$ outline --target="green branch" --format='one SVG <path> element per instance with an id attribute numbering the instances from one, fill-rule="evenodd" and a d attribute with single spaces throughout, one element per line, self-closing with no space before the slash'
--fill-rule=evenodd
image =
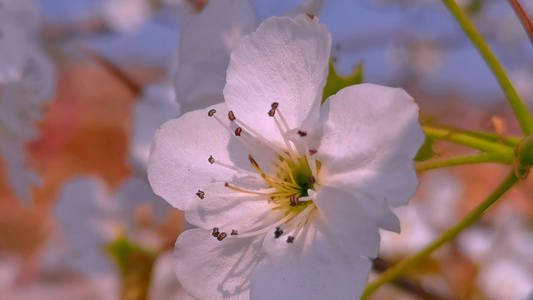
<path id="1" fill-rule="evenodd" d="M 362 299 L 366 299 L 376 290 L 381 286 L 396 279 L 402 274 L 426 258 L 435 250 L 447 242 L 455 238 L 459 233 L 479 219 L 488 208 L 493 204 L 513 186 L 517 183 L 518 180 L 514 173 L 509 174 L 506 178 L 486 199 L 463 219 L 453 227 L 447 231 L 437 240 L 414 256 L 407 258 L 385 272 L 375 281 L 369 284 L 366 288 L 361 298 Z"/>
<path id="2" fill-rule="evenodd" d="M 486 152 L 493 153 L 499 153 L 509 155 L 513 155 L 513 148 L 494 142 L 487 141 L 485 138 L 477 137 L 471 134 L 461 132 L 450 129 L 446 129 L 423 125 L 422 127 L 425 133 L 428 137 L 432 137 L 438 139 L 443 139 L 454 143 L 463 145 Z"/>
<path id="3" fill-rule="evenodd" d="M 526 136 L 533 133 L 533 120 L 527 109 L 524 105 L 516 91 L 512 85 L 505 72 L 485 42 L 483 38 L 474 27 L 466 15 L 455 2 L 454 0 L 442 0 L 456 19 L 485 60 L 491 69 L 507 97 L 510 103 L 520 125 L 523 131 Z"/>
<path id="4" fill-rule="evenodd" d="M 417 162 L 415 165 L 415 171 L 422 171 L 439 168 L 446 167 L 462 165 L 471 164 L 490 162 L 496 162 L 511 165 L 513 162 L 514 156 L 500 153 L 482 153 L 484 154 L 479 154 L 463 156 L 447 158 L 432 159 L 427 161 Z"/>

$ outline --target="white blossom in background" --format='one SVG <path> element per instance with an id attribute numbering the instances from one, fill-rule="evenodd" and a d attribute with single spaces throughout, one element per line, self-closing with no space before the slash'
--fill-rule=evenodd
<path id="1" fill-rule="evenodd" d="M 533 295 L 533 258 L 530 253 L 533 246 L 533 224 L 507 207 L 503 207 L 490 228 L 480 226 L 467 229 L 458 236 L 458 248 L 468 257 L 478 265 L 479 269 L 476 282 L 478 286 L 489 299 L 530 299 Z"/>
<path id="2" fill-rule="evenodd" d="M 106 251 L 106 247 L 123 235 L 130 241 L 150 251 L 159 251 L 162 246 L 162 239 L 154 229 L 155 225 L 164 220 L 170 210 L 167 204 L 153 193 L 150 188 L 142 179 L 132 178 L 127 181 L 114 193 L 97 178 L 89 177 L 82 177 L 71 180 L 65 187 L 55 207 L 55 214 L 59 222 L 60 230 L 51 247 L 60 247 L 63 255 L 58 263 L 63 263 L 67 262 L 69 267 L 86 275 L 99 294 L 99 299 L 119 299 L 120 289 L 120 275 L 115 263 Z M 153 285 L 168 291 L 177 291 L 180 285 L 174 280 L 166 278 L 164 268 L 162 273 L 157 275 L 164 282 Z M 161 291 L 159 295 L 166 294 Z M 70 249 L 65 252 L 64 248 Z"/>
<path id="3" fill-rule="evenodd" d="M 6 169 L 8 180 L 19 199 L 25 202 L 29 202 L 30 196 L 30 187 L 39 182 L 38 177 L 29 166 L 26 156 L 25 146 L 39 135 L 34 123 L 43 117 L 47 103 L 52 97 L 54 92 L 56 75 L 54 66 L 42 50 L 37 36 L 39 27 L 39 10 L 35 1 L 25 0 L 3 0 L 0 6 L 0 145 L 0 153 Z"/>
<path id="4" fill-rule="evenodd" d="M 225 101 L 222 92 L 226 81 L 226 72 L 230 58 L 231 51 L 243 36 L 255 30 L 261 19 L 257 16 L 264 7 L 276 8 L 284 3 L 272 3 L 265 1 L 255 1 L 251 4 L 249 0 L 219 0 L 210 1 L 198 16 L 192 18 L 182 26 L 178 48 L 178 63 L 174 83 L 176 91 L 176 96 L 182 107 L 182 112 L 186 112 L 204 107 Z M 302 13 L 318 14 L 322 8 L 323 0 L 310 0 L 302 3 L 296 7 L 289 1 L 285 1 L 293 6 L 291 10 L 282 12 L 291 15 Z M 279 8 L 275 12 L 280 13 Z"/>
<path id="5" fill-rule="evenodd" d="M 355 298 L 360 296 L 366 284 L 371 266 L 370 258 L 377 256 L 379 245 L 378 227 L 399 232 L 399 222 L 388 206 L 406 205 L 418 186 L 413 159 L 424 140 L 424 135 L 418 122 L 418 108 L 409 95 L 400 89 L 368 84 L 347 87 L 331 97 L 321 106 L 322 91 L 326 82 L 331 46 L 331 37 L 325 26 L 305 15 L 294 18 L 278 17 L 269 18 L 253 33 L 241 39 L 231 54 L 224 91 L 225 102 L 202 110 L 193 111 L 165 124 L 156 132 L 148 164 L 148 177 L 155 192 L 175 207 L 185 211 L 186 220 L 199 228 L 185 231 L 177 240 L 175 251 L 175 271 L 185 290 L 195 299 L 281 299 L 289 297 L 300 299 Z"/>
<path id="6" fill-rule="evenodd" d="M 129 151 L 133 166 L 136 174 L 142 178 L 146 178 L 146 174 L 148 158 L 151 145 L 153 139 L 153 135 L 157 128 L 165 122 L 180 115 L 180 105 L 176 100 L 175 92 L 173 87 L 168 81 L 163 81 L 159 83 L 151 85 L 145 89 L 141 98 L 135 103 L 134 110 L 134 126 L 132 132 L 132 136 L 130 144 Z"/>
<path id="7" fill-rule="evenodd" d="M 111 28 L 116 31 L 124 33 L 133 32 L 139 29 L 151 16 L 151 5 L 149 0 L 106 0 L 103 4 L 102 11 L 103 17 Z"/>

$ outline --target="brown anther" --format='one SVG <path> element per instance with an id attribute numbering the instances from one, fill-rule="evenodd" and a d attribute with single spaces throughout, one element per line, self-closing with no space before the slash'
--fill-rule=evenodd
<path id="1" fill-rule="evenodd" d="M 307 136 L 307 132 L 305 132 L 300 130 L 296 133 L 302 137 L 303 137 Z"/>
<path id="2" fill-rule="evenodd" d="M 218 227 L 214 227 L 212 233 L 213 237 L 218 237 L 220 234 L 219 229 Z"/>
<path id="3" fill-rule="evenodd" d="M 228 236 L 227 235 L 225 232 L 223 232 L 219 234 L 217 238 L 220 242 L 221 241 Z"/>
<path id="4" fill-rule="evenodd" d="M 216 113 L 216 110 L 215 109 L 211 109 L 208 113 L 208 116 L 211 117 Z"/>
<path id="5" fill-rule="evenodd" d="M 233 229 L 232 228 L 231 235 L 238 235 L 238 231 Z"/>
<path id="6" fill-rule="evenodd" d="M 290 206 L 295 206 L 297 203 L 298 205 L 299 199 L 297 195 L 292 195 L 289 200 L 290 200 Z"/>
<path id="7" fill-rule="evenodd" d="M 315 184 L 316 182 L 316 181 L 315 177 L 311 175 L 310 177 L 309 175 L 309 181 L 311 184 Z"/>
<path id="8" fill-rule="evenodd" d="M 233 112 L 234 111 L 229 111 L 228 113 L 228 117 L 230 121 L 234 121 L 236 118 Z"/>
<path id="9" fill-rule="evenodd" d="M 312 155 L 318 152 L 317 151 L 316 149 L 310 149 L 309 151 L 309 155 Z"/>
<path id="10" fill-rule="evenodd" d="M 312 20 L 314 20 L 315 16 L 311 14 L 307 13 L 305 14 Z"/>
<path id="11" fill-rule="evenodd" d="M 280 227 L 276 227 L 276 229 L 274 233 L 275 237 L 275 238 L 279 238 L 283 233 L 283 229 L 282 231 Z"/>
<path id="12" fill-rule="evenodd" d="M 225 187 L 229 187 L 229 183 L 225 183 L 225 185 L 224 183 Z"/>
<path id="13" fill-rule="evenodd" d="M 215 161 L 216 160 L 212 157 L 214 156 L 210 156 L 208 159 L 209 163 L 213 164 Z"/>
<path id="14" fill-rule="evenodd" d="M 205 195 L 205 193 L 203 191 L 199 190 L 198 191 L 196 194 L 199 198 L 203 200 Z"/>
<path id="15" fill-rule="evenodd" d="M 295 238 L 294 236 L 288 236 L 286 242 L 289 243 L 293 243 Z"/>
<path id="16" fill-rule="evenodd" d="M 268 114 L 270 117 L 274 117 L 276 110 L 276 108 L 271 108 L 268 113 Z"/>
<path id="17" fill-rule="evenodd" d="M 259 166 L 258 164 L 252 156 L 253 155 L 249 155 L 248 157 L 253 167 L 258 168 Z"/>
<path id="18" fill-rule="evenodd" d="M 277 108 L 279 104 L 280 103 L 274 102 L 271 104 L 271 108 L 276 109 L 277 109 Z"/>
<path id="19" fill-rule="evenodd" d="M 235 135 L 237 136 L 241 136 L 242 130 L 242 128 L 241 127 L 237 127 L 235 130 Z"/>

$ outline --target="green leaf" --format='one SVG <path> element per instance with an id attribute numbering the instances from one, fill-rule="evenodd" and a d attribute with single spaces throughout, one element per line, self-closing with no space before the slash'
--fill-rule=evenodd
<path id="1" fill-rule="evenodd" d="M 433 148 L 433 146 L 435 142 L 435 138 L 429 137 L 427 135 L 424 143 L 420 149 L 415 159 L 416 162 L 419 162 L 428 160 L 433 157 L 434 153 Z"/>
<path id="2" fill-rule="evenodd" d="M 342 89 L 349 86 L 361 83 L 363 78 L 363 63 L 359 63 L 356 67 L 353 74 L 348 77 L 342 77 L 338 75 L 335 71 L 333 63 L 330 60 L 329 67 L 329 72 L 326 84 L 324 88 L 323 94 L 322 103 L 329 97 L 335 94 Z"/>

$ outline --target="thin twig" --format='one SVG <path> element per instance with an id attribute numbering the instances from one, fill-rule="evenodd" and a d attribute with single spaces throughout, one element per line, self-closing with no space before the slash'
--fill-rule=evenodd
<path id="1" fill-rule="evenodd" d="M 84 47 L 80 47 L 80 50 L 94 60 L 104 67 L 107 71 L 116 77 L 134 96 L 139 97 L 142 92 L 142 87 L 129 76 L 122 70 L 109 60 L 90 49 Z"/>
<path id="2" fill-rule="evenodd" d="M 443 300 L 447 298 L 433 293 L 425 289 L 419 284 L 413 281 L 409 280 L 404 277 L 400 277 L 395 280 L 390 282 L 395 286 L 411 294 L 416 296 L 421 299 L 428 300 Z M 373 269 L 381 273 L 385 272 L 387 270 L 391 267 L 390 263 L 379 257 L 373 260 Z"/>
<path id="3" fill-rule="evenodd" d="M 512 6 L 515 12 L 519 18 L 523 26 L 527 33 L 532 44 L 533 44 L 533 24 L 531 20 L 521 5 L 518 0 L 509 0 L 510 5 Z"/>

